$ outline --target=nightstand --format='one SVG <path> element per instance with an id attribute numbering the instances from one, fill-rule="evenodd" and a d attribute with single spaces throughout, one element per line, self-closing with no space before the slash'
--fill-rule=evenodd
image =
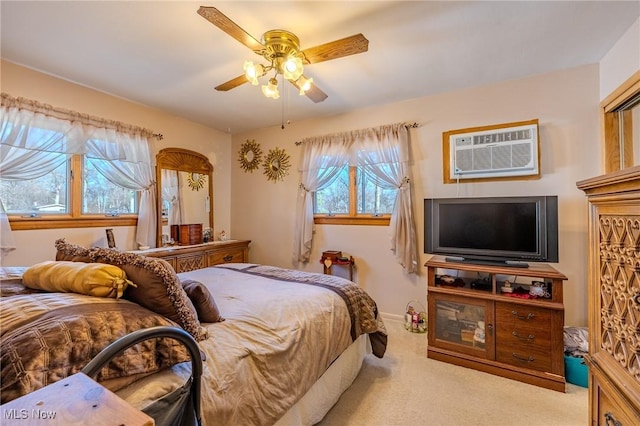
<path id="1" fill-rule="evenodd" d="M 353 282 L 353 272 L 355 265 L 354 259 L 351 255 L 348 258 L 343 256 L 341 251 L 326 251 L 322 253 L 320 261 L 323 265 L 323 270 L 324 274 L 332 275 L 332 269 L 334 265 L 338 265 L 347 267 L 349 271 L 349 280 Z"/>
<path id="2" fill-rule="evenodd" d="M 27 426 L 34 425 L 63 426 L 83 425 L 90 424 L 94 426 L 120 425 L 133 426 L 151 426 L 155 424 L 154 420 L 90 378 L 81 372 L 58 381 L 0 406 L 3 426 L 14 425 Z"/>

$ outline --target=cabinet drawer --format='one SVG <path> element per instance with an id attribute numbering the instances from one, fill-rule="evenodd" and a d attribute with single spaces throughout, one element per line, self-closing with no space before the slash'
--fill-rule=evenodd
<path id="1" fill-rule="evenodd" d="M 549 327 L 535 327 L 530 325 L 510 324 L 502 324 L 498 322 L 496 329 L 496 342 L 498 346 L 505 345 L 512 345 L 521 347 L 524 349 L 533 349 L 551 351 L 551 331 Z"/>
<path id="2" fill-rule="evenodd" d="M 176 263 L 175 267 L 174 267 L 177 273 L 185 272 L 203 268 L 205 267 L 205 258 L 201 253 L 196 255 L 186 256 L 180 256 L 175 259 Z"/>
<path id="3" fill-rule="evenodd" d="M 520 345 L 515 344 L 513 345 L 498 345 L 496 348 L 496 360 L 499 362 L 520 367 L 546 372 L 552 371 L 551 355 L 549 349 L 532 346 Z"/>
<path id="4" fill-rule="evenodd" d="M 617 403 L 610 399 L 600 386 L 597 386 L 597 397 L 598 403 L 597 414 L 598 420 L 596 424 L 600 425 L 623 426 L 628 426 L 637 424 L 637 421 L 632 420 L 626 413 Z"/>
<path id="5" fill-rule="evenodd" d="M 240 249 L 215 252 L 211 252 L 207 254 L 208 266 L 226 263 L 240 263 L 245 262 L 244 255 L 244 251 L 241 247 Z"/>
<path id="6" fill-rule="evenodd" d="M 550 329 L 551 325 L 552 314 L 550 310 L 526 305 L 497 302 L 496 305 L 496 323 L 502 326 L 507 327 L 516 325 Z"/>

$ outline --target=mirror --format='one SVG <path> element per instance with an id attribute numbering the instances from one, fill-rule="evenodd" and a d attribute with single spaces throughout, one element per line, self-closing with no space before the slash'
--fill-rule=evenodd
<path id="1" fill-rule="evenodd" d="M 638 71 L 606 98 L 601 102 L 602 119 L 604 132 L 605 158 L 605 169 L 607 173 L 640 165 L 640 71 Z"/>
<path id="2" fill-rule="evenodd" d="M 261 160 L 262 152 L 259 145 L 255 140 L 247 140 L 241 147 L 239 153 L 239 161 L 242 168 L 247 172 L 252 172 L 258 168 Z"/>
<path id="3" fill-rule="evenodd" d="M 202 224 L 204 234 L 212 235 L 213 227 L 213 167 L 206 156 L 191 150 L 179 148 L 164 148 L 156 156 L 157 203 L 158 208 L 157 247 L 171 245 L 171 225 L 190 224 Z"/>
<path id="4" fill-rule="evenodd" d="M 275 182 L 282 179 L 288 174 L 289 166 L 289 155 L 282 149 L 276 148 L 269 151 L 264 161 L 264 174 L 267 176 L 268 180 L 272 180 Z"/>

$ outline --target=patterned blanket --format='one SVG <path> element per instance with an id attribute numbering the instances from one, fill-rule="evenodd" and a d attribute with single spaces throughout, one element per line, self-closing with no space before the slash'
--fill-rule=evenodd
<path id="1" fill-rule="evenodd" d="M 362 334 L 368 333 L 372 346 L 372 350 L 375 356 L 382 358 L 386 350 L 387 342 L 387 334 L 384 324 L 379 315 L 376 303 L 366 292 L 351 281 L 336 276 L 312 273 L 264 265 L 250 264 L 237 264 L 233 265 L 218 265 L 217 268 L 225 268 L 240 272 L 283 281 L 292 282 L 322 287 L 333 291 L 342 298 L 347 306 L 351 321 L 351 337 L 353 341 Z"/>
<path id="2" fill-rule="evenodd" d="M 138 305 L 125 300 L 117 300 L 67 293 L 36 293 L 0 298 L 0 318 L 2 326 L 0 332 L 1 402 L 5 403 L 78 372 L 103 349 L 116 339 L 136 330 L 156 326 L 177 326 L 173 322 Z M 98 381 L 114 380 L 130 377 L 135 378 L 156 372 L 190 359 L 184 347 L 171 339 L 156 339 L 141 343 L 115 357 L 97 376 Z"/>

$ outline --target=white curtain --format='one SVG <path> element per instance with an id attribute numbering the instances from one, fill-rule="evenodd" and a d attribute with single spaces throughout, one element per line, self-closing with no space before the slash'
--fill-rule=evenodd
<path id="1" fill-rule="evenodd" d="M 407 125 L 403 123 L 389 125 L 328 136 L 305 139 L 299 170 L 301 178 L 297 209 L 294 250 L 294 261 L 305 262 L 309 260 L 313 234 L 313 205 L 311 192 L 320 190 L 332 183 L 340 169 L 347 163 L 358 166 L 377 185 L 384 189 L 397 189 L 396 200 L 390 221 L 390 247 L 397 260 L 409 274 L 418 272 L 418 253 L 410 184 L 411 180 L 409 162 L 409 141 Z"/>
<path id="2" fill-rule="evenodd" d="M 156 207 L 155 184 L 151 164 L 149 145 L 147 139 L 139 134 L 132 134 L 120 133 L 113 129 L 99 128 L 94 128 L 86 144 L 86 156 L 93 166 L 110 182 L 121 187 L 140 192 L 140 197 L 136 235 L 136 241 L 139 246 L 156 247 L 157 220 Z"/>
<path id="3" fill-rule="evenodd" d="M 168 225 L 181 224 L 181 214 L 178 177 L 178 170 L 161 169 L 162 177 L 161 175 L 162 183 L 162 195 L 163 201 L 167 201 L 169 204 L 168 219 Z"/>
<path id="4" fill-rule="evenodd" d="M 93 159 L 92 164 L 111 182 L 136 191 L 141 191 L 141 198 L 136 239 L 139 244 L 155 247 L 156 216 L 155 211 L 155 195 L 148 140 L 143 136 L 120 132 L 112 129 L 100 128 L 85 124 L 78 120 L 59 118 L 47 113 L 52 108 L 35 102 L 12 98 L 2 93 L 0 139 L 0 178 L 8 180 L 23 180 L 36 179 L 49 173 L 76 154 L 85 154 L 88 158 Z M 4 251 L 16 248 L 5 213 L 0 213 L 0 223 L 3 231 L 0 235 L 0 247 Z M 23 101 L 33 108 L 28 109 L 15 106 Z"/>
<path id="5" fill-rule="evenodd" d="M 7 180 L 36 179 L 50 173 L 66 161 L 71 155 L 81 152 L 82 146 L 81 142 L 83 132 L 81 124 L 50 117 L 43 114 L 16 108 L 7 108 L 3 106 L 1 110 L 0 139 L 0 177 Z M 9 221 L 0 195 L 0 248 L 4 254 L 16 248 Z"/>
<path id="6" fill-rule="evenodd" d="M 342 143 L 339 138 L 329 136 L 317 138 L 312 142 L 303 144 L 303 150 L 299 168 L 300 178 L 296 210 L 296 226 L 294 232 L 294 240 L 293 257 L 294 263 L 308 261 L 310 256 L 312 243 L 314 222 L 313 217 L 313 192 L 320 190 L 331 184 L 341 170 L 348 161 L 349 157 L 348 144 Z"/>

